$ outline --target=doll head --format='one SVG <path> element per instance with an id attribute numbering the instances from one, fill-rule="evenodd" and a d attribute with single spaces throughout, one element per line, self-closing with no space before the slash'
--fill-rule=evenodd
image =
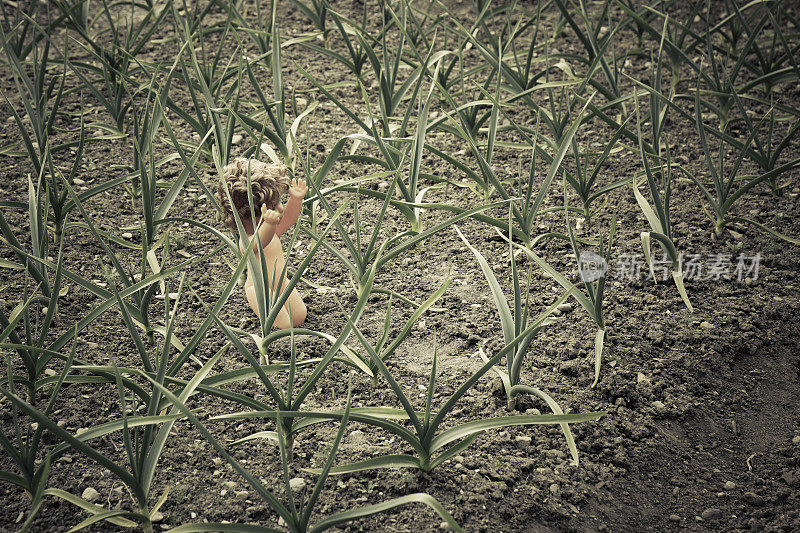
<path id="1" fill-rule="evenodd" d="M 217 196 L 222 208 L 222 221 L 230 228 L 236 228 L 236 223 L 225 190 L 225 186 L 230 193 L 233 203 L 233 207 L 237 212 L 241 220 L 250 220 L 251 214 L 248 198 L 248 168 L 254 207 L 256 214 L 260 213 L 261 204 L 266 204 L 266 208 L 282 212 L 281 197 L 289 189 L 289 180 L 287 176 L 287 167 L 281 164 L 268 164 L 258 160 L 238 157 L 231 161 L 223 170 L 222 178 L 218 187 Z"/>

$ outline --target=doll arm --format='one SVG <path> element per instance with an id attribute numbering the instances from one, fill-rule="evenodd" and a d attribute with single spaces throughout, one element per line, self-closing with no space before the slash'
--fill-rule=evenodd
<path id="1" fill-rule="evenodd" d="M 279 235 L 283 234 L 287 230 L 296 223 L 299 218 L 302 208 L 302 203 L 308 189 L 305 180 L 295 178 L 292 180 L 291 187 L 289 191 L 289 199 L 286 204 L 282 217 L 275 232 Z"/>
<path id="2" fill-rule="evenodd" d="M 268 210 L 265 204 L 261 207 L 261 221 L 257 229 L 258 238 L 254 240 L 252 247 L 254 252 L 258 254 L 258 250 L 267 246 L 276 234 L 277 225 L 280 219 L 280 214 L 273 210 Z M 240 250 L 244 253 L 243 243 L 240 247 Z"/>

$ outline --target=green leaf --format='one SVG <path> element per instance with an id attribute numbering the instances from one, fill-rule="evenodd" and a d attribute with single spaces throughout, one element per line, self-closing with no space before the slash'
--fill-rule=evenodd
<path id="1" fill-rule="evenodd" d="M 422 503 L 432 508 L 442 520 L 448 524 L 450 530 L 463 533 L 463 529 L 458 524 L 436 499 L 429 495 L 424 493 L 416 493 L 377 504 L 367 506 L 336 514 L 325 519 L 317 524 L 311 529 L 311 533 L 317 533 L 335 526 L 341 524 L 350 522 L 354 520 L 389 510 L 397 507 L 411 503 Z"/>
<path id="2" fill-rule="evenodd" d="M 69 502 L 95 515 L 108 512 L 108 509 L 92 504 L 72 494 L 60 489 L 49 488 L 42 491 L 45 496 L 54 496 Z M 137 526 L 137 523 L 123 518 L 114 516 L 107 518 L 109 522 L 118 526 L 131 528 Z"/>
<path id="3" fill-rule="evenodd" d="M 445 431 L 435 437 L 431 443 L 431 453 L 443 447 L 450 443 L 464 438 L 474 434 L 497 428 L 514 426 L 571 423 L 593 421 L 603 416 L 606 412 L 591 412 L 585 413 L 562 415 L 514 415 L 502 417 L 494 417 L 461 424 Z"/>
<path id="4" fill-rule="evenodd" d="M 469 250 L 473 252 L 487 281 L 499 315 L 506 345 L 510 344 L 513 340 L 515 336 L 515 330 L 514 319 L 511 313 L 509 305 L 496 277 L 488 263 L 481 253 L 471 245 L 457 227 L 453 227 Z"/>

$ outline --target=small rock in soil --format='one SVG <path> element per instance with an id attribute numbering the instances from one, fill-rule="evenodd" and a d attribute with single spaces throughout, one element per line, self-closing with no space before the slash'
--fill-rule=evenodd
<path id="1" fill-rule="evenodd" d="M 306 485 L 306 481 L 302 478 L 292 478 L 289 482 L 290 487 L 293 492 L 298 492 L 304 489 Z"/>
<path id="2" fill-rule="evenodd" d="M 680 515 L 672 514 L 669 516 L 669 520 L 676 523 L 681 521 Z"/>
<path id="3" fill-rule="evenodd" d="M 453 531 L 453 530 L 450 525 L 446 522 L 444 522 L 444 521 L 440 523 L 439 529 L 443 531 Z"/>
<path id="4" fill-rule="evenodd" d="M 563 374 L 568 375 L 576 375 L 579 373 L 581 364 L 579 359 L 575 359 L 566 361 L 561 364 L 559 369 Z"/>
<path id="5" fill-rule="evenodd" d="M 160 522 L 164 519 L 164 515 L 159 511 L 157 511 L 152 515 L 151 520 L 154 524 Z"/>
<path id="6" fill-rule="evenodd" d="M 700 325 L 700 327 L 708 330 L 713 329 L 714 329 L 714 325 L 707 321 L 702 321 Z"/>
<path id="7" fill-rule="evenodd" d="M 367 444 L 367 439 L 363 431 L 359 430 L 355 430 L 350 433 L 348 437 L 350 442 L 354 444 Z"/>
<path id="8" fill-rule="evenodd" d="M 736 489 L 736 485 L 734 482 L 730 481 L 726 481 L 724 485 L 724 489 L 727 491 L 731 491 Z"/>
<path id="9" fill-rule="evenodd" d="M 651 384 L 650 380 L 646 375 L 641 372 L 640 371 L 637 375 L 637 384 L 642 384 L 640 383 L 647 384 Z"/>
<path id="10" fill-rule="evenodd" d="M 557 306 L 557 310 L 561 312 L 562 313 L 567 313 L 571 312 L 573 308 L 571 303 L 564 303 Z"/>
<path id="11" fill-rule="evenodd" d="M 746 492 L 743 496 L 744 501 L 749 504 L 753 506 L 762 506 L 764 503 L 764 499 L 756 493 L 752 492 Z"/>
<path id="12" fill-rule="evenodd" d="M 709 508 L 702 511 L 701 518 L 705 521 L 709 521 L 716 520 L 722 518 L 723 514 L 721 509 L 717 508 Z"/>
<path id="13" fill-rule="evenodd" d="M 88 487 L 83 491 L 82 496 L 83 499 L 89 502 L 93 502 L 97 500 L 100 496 L 98 491 L 92 487 Z"/>
<path id="14" fill-rule="evenodd" d="M 517 448 L 523 449 L 529 447 L 531 443 L 531 437 L 527 436 L 516 436 L 515 439 L 515 444 Z"/>

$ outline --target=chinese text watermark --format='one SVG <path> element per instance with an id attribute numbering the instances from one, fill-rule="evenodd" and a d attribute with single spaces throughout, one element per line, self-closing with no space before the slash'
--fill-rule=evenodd
<path id="1" fill-rule="evenodd" d="M 652 266 L 648 264 L 644 254 L 622 254 L 611 261 L 610 266 L 600 254 L 589 251 L 582 251 L 578 261 L 579 274 L 583 282 L 590 282 L 598 280 L 605 274 L 607 278 L 622 281 L 633 281 L 653 279 L 668 281 L 671 277 L 674 267 L 673 263 L 666 254 L 659 256 L 654 253 L 651 257 Z M 713 254 L 687 254 L 681 253 L 678 258 L 680 270 L 685 280 L 736 280 L 740 282 L 758 280 L 760 265 L 762 257 L 760 253 L 753 255 L 721 253 Z"/>

